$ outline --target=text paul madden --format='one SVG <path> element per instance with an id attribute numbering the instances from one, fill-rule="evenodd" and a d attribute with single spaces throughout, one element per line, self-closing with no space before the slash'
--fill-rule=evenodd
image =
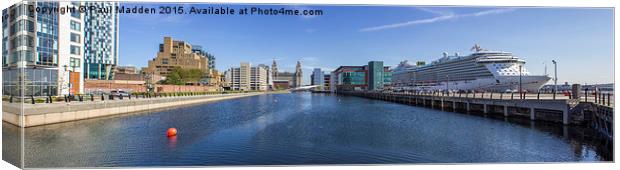
<path id="1" fill-rule="evenodd" d="M 51 14 L 82 13 L 88 12 L 91 13 L 108 13 L 131 14 L 195 14 L 218 15 L 323 15 L 323 10 L 307 9 L 299 10 L 301 9 L 273 8 L 249 7 L 240 8 L 220 7 L 209 6 L 207 7 L 181 6 L 177 6 L 171 5 L 154 7 L 136 6 L 127 6 L 123 5 L 117 6 L 106 6 L 102 7 L 96 6 L 69 6 L 71 5 L 54 7 L 40 7 L 29 4 L 28 11 L 45 14 Z"/>

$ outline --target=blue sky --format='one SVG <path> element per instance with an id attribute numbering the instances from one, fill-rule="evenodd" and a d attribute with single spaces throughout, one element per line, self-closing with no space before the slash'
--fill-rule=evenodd
<path id="1" fill-rule="evenodd" d="M 280 70 L 294 71 L 295 62 L 300 59 L 304 70 L 304 82 L 308 83 L 312 68 L 318 67 L 328 72 L 342 65 L 365 65 L 370 60 L 382 60 L 389 66 L 395 66 L 402 60 L 430 62 L 441 57 L 442 52 L 466 54 L 470 53 L 469 49 L 476 43 L 486 49 L 508 51 L 526 60 L 526 68 L 533 74 L 543 74 L 546 63 L 548 72 L 552 76 L 553 70 L 552 59 L 558 60 L 558 82 L 583 83 L 591 84 L 613 82 L 614 55 L 613 42 L 613 10 L 609 8 L 520 8 L 397 6 L 305 6 L 285 5 L 281 6 L 251 5 L 185 4 L 185 9 L 192 7 L 223 6 L 237 9 L 245 7 L 304 9 L 322 9 L 325 15 L 309 17 L 279 15 L 275 16 L 169 15 L 120 14 L 120 65 L 147 66 L 147 61 L 155 57 L 159 45 L 163 40 L 163 36 L 168 36 L 202 46 L 217 57 L 216 68 L 222 72 L 232 66 L 238 66 L 240 61 L 250 62 L 254 65 L 263 64 L 271 64 L 272 59 L 276 59 Z M 154 7 L 159 4 L 147 4 Z"/>

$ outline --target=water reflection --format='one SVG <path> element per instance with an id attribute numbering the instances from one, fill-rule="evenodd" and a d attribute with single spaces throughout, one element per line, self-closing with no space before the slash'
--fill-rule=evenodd
<path id="1" fill-rule="evenodd" d="M 596 136 L 586 129 L 512 120 L 494 119 L 464 114 L 460 114 L 354 97 L 320 94 L 297 93 L 291 94 L 264 95 L 139 114 L 126 115 L 26 128 L 26 167 L 74 167 L 111 166 L 170 166 L 232 165 L 333 164 L 421 163 L 547 162 L 599 161 L 612 160 L 608 152 L 603 151 Z M 180 134 L 174 138 L 167 138 L 163 132 L 170 127 L 176 127 Z M 17 127 L 4 123 L 3 137 L 13 137 L 11 130 Z"/>

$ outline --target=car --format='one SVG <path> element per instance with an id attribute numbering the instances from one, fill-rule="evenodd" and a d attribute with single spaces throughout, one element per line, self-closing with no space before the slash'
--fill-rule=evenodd
<path id="1" fill-rule="evenodd" d="M 122 96 L 126 97 L 124 96 L 129 96 L 129 93 L 125 91 L 121 90 L 113 90 L 109 93 L 112 95 L 117 96 Z"/>

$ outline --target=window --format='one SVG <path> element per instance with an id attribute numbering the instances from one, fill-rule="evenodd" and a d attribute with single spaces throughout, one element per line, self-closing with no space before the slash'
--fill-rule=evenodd
<path id="1" fill-rule="evenodd" d="M 81 31 L 81 27 L 80 23 L 79 23 L 75 21 L 71 21 L 70 24 L 70 28 L 73 30 L 77 31 Z"/>
<path id="2" fill-rule="evenodd" d="M 76 55 L 80 55 L 80 48 L 79 46 L 71 45 L 70 49 L 70 53 Z"/>
<path id="3" fill-rule="evenodd" d="M 70 38 L 71 42 L 79 43 L 81 42 L 80 37 L 80 35 L 75 33 L 71 33 L 71 37 Z"/>
<path id="4" fill-rule="evenodd" d="M 72 12 L 71 15 L 72 17 L 77 19 L 81 19 L 81 15 L 80 12 L 76 11 L 77 12 Z"/>
<path id="5" fill-rule="evenodd" d="M 80 67 L 80 59 L 78 58 L 71 57 L 70 60 L 70 67 L 74 68 L 76 67 Z"/>
<path id="6" fill-rule="evenodd" d="M 162 64 L 168 64 L 169 63 L 168 59 L 162 59 Z"/>

